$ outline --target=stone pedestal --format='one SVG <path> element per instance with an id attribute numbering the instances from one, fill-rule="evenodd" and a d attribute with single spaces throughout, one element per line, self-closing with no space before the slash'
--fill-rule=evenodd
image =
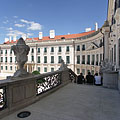
<path id="1" fill-rule="evenodd" d="M 111 72 L 104 72 L 103 75 L 103 87 L 111 88 L 116 89 L 118 89 L 118 72 L 114 71 L 109 71 Z"/>

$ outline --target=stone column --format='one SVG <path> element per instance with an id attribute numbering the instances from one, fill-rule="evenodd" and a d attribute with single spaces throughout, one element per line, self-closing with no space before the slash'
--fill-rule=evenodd
<path id="1" fill-rule="evenodd" d="M 104 54 L 104 60 L 107 59 L 109 59 L 109 37 L 110 27 L 108 25 L 107 27 L 103 27 L 102 30 L 103 35 L 104 33 L 104 52 L 103 50 Z"/>
<path id="2" fill-rule="evenodd" d="M 27 64 L 27 72 L 29 72 L 29 66 Z"/>

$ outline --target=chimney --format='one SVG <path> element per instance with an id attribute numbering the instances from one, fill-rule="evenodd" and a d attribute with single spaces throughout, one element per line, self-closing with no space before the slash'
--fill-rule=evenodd
<path id="1" fill-rule="evenodd" d="M 9 36 L 9 40 L 11 43 L 12 37 L 12 36 Z"/>
<path id="2" fill-rule="evenodd" d="M 98 31 L 98 23 L 96 21 L 95 26 L 95 31 Z"/>
<path id="3" fill-rule="evenodd" d="M 55 30 L 50 30 L 50 38 L 55 38 Z"/>
<path id="4" fill-rule="evenodd" d="M 5 42 L 8 42 L 9 40 L 9 38 L 5 38 Z"/>
<path id="5" fill-rule="evenodd" d="M 43 33 L 41 32 L 39 32 L 39 39 L 42 39 L 43 37 Z"/>
<path id="6" fill-rule="evenodd" d="M 27 35 L 26 34 L 22 34 L 22 37 L 25 41 L 27 37 Z"/>
<path id="7" fill-rule="evenodd" d="M 13 41 L 14 41 L 18 40 L 16 39 L 16 35 L 13 36 Z"/>
<path id="8" fill-rule="evenodd" d="M 87 28 L 86 27 L 85 32 L 87 32 L 91 31 L 91 28 Z"/>

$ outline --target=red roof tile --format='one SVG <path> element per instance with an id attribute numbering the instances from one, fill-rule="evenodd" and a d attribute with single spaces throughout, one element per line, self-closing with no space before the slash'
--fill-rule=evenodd
<path id="1" fill-rule="evenodd" d="M 54 37 L 56 38 L 51 38 L 48 36 L 46 36 L 41 39 L 42 41 L 47 40 L 60 40 L 62 38 L 69 39 L 82 37 L 93 33 L 95 32 L 93 29 L 93 31 L 81 33 L 76 34 L 62 35 L 58 35 Z M 27 38 L 27 40 L 32 40 L 33 39 L 39 41 L 40 41 L 38 37 L 34 38 Z M 16 42 L 12 40 L 11 42 L 7 41 L 9 42 L 5 42 L 5 44 L 14 43 L 16 43 L 18 40 Z"/>

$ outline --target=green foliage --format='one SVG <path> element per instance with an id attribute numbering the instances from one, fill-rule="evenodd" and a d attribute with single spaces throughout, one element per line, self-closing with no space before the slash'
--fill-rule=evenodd
<path id="1" fill-rule="evenodd" d="M 40 84 L 45 82 L 46 81 L 42 78 L 38 80 L 37 79 L 37 83 L 39 83 Z"/>
<path id="2" fill-rule="evenodd" d="M 40 78 L 42 79 L 38 79 L 37 82 L 39 84 L 40 84 L 45 82 L 44 78 Z M 36 70 L 32 72 L 32 74 L 37 75 L 41 74 L 40 73 L 40 72 Z"/>
<path id="3" fill-rule="evenodd" d="M 40 73 L 40 72 L 36 70 L 32 72 L 32 74 L 37 75 L 41 74 Z"/>

